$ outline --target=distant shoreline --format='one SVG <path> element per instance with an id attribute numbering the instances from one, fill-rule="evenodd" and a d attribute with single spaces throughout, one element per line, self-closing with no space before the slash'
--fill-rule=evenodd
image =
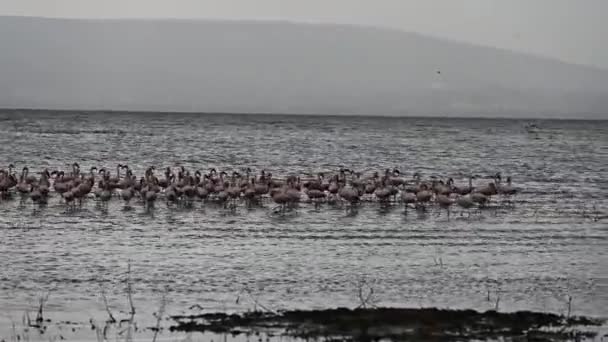
<path id="1" fill-rule="evenodd" d="M 608 70 L 519 52 L 443 39 L 400 30 L 333 24 L 254 21 L 189 20 L 118 20 L 102 21 L 0 17 L 0 40 L 5 44 L 0 65 L 0 107 L 43 109 L 79 109 L 119 111 L 203 112 L 318 115 L 324 114 L 356 116 L 375 114 L 379 117 L 449 117 L 542 119 L 546 118 L 608 120 Z"/>
<path id="2" fill-rule="evenodd" d="M 396 119 L 439 119 L 462 120 L 501 120 L 524 121 L 576 121 L 580 122 L 591 121 L 608 121 L 608 114 L 596 114 L 591 117 L 577 118 L 563 117 L 521 116 L 510 117 L 498 115 L 493 117 L 480 115 L 461 116 L 456 114 L 452 116 L 439 114 L 418 115 L 380 114 L 359 114 L 355 113 L 333 114 L 288 112 L 286 113 L 274 112 L 237 112 L 227 111 L 223 112 L 219 111 L 163 111 L 141 110 L 99 109 L 58 109 L 36 108 L 22 108 L 0 107 L 0 113 L 13 112 L 42 113 L 84 113 L 99 114 L 103 113 L 114 114 L 130 114 L 141 115 L 162 114 L 193 115 L 219 116 L 223 115 L 240 116 L 289 116 L 312 117 L 342 118 L 346 117 L 369 118 Z M 605 115 L 605 118 L 598 117 L 602 115 Z"/>

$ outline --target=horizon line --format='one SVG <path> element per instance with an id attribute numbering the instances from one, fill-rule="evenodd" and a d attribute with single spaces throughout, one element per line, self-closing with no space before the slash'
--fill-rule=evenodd
<path id="1" fill-rule="evenodd" d="M 599 117 L 583 118 L 559 117 L 545 117 L 533 116 L 511 117 L 499 116 L 491 117 L 487 116 L 463 115 L 450 116 L 443 114 L 435 114 L 423 115 L 417 114 L 413 115 L 403 114 L 402 115 L 380 114 L 379 115 L 350 113 L 338 114 L 303 113 L 293 112 L 286 113 L 272 112 L 247 112 L 215 111 L 172 111 L 162 110 L 158 111 L 146 110 L 128 110 L 106 109 L 52 109 L 48 108 L 6 107 L 0 107 L 0 112 L 14 111 L 35 112 L 56 112 L 79 113 L 145 114 L 175 114 L 182 115 L 186 114 L 195 115 L 213 115 L 217 116 L 226 115 L 249 115 L 253 116 L 257 115 L 262 116 L 299 116 L 326 117 L 330 118 L 341 117 L 350 117 L 394 119 L 454 119 L 477 120 L 511 120 L 515 121 L 528 120 L 536 120 L 575 121 L 608 121 L 608 117 L 604 118 Z M 606 115 L 601 113 L 586 113 L 597 115 Z"/>

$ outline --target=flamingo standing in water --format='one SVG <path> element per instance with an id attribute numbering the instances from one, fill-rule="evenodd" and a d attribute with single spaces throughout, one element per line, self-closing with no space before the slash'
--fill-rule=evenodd
<path id="1" fill-rule="evenodd" d="M 380 187 L 376 188 L 374 193 L 382 205 L 387 205 L 389 202 L 390 197 L 392 194 L 391 188 L 387 186 L 386 183 L 387 178 L 385 177 L 381 180 Z"/>
<path id="2" fill-rule="evenodd" d="M 255 179 L 256 178 L 252 177 L 243 191 L 243 196 L 245 199 L 247 203 L 248 207 L 252 207 L 256 201 Z"/>
<path id="3" fill-rule="evenodd" d="M 196 193 L 199 199 L 203 200 L 207 199 L 209 195 L 209 191 L 207 187 L 208 177 L 207 175 L 203 175 L 202 180 L 199 180 L 198 184 L 196 186 Z M 199 176 L 201 175 L 200 171 L 196 171 L 199 172 Z"/>
<path id="4" fill-rule="evenodd" d="M 111 189 L 111 183 L 107 182 L 105 184 L 104 182 L 104 187 L 101 192 L 99 198 L 104 208 L 107 209 L 108 205 L 109 202 L 112 196 Z"/>
<path id="5" fill-rule="evenodd" d="M 28 167 L 24 167 L 20 176 L 19 182 L 16 187 L 21 196 L 21 203 L 23 203 L 32 190 L 31 183 L 28 183 L 26 179 L 28 171 Z"/>
<path id="6" fill-rule="evenodd" d="M 470 209 L 475 206 L 475 202 L 472 200 L 471 195 L 464 195 L 466 196 L 461 196 L 456 199 L 456 204 L 464 210 L 467 210 L 470 218 Z"/>
<path id="7" fill-rule="evenodd" d="M 425 211 L 426 211 L 426 204 L 428 204 L 431 200 L 433 196 L 432 192 L 428 190 L 428 188 L 426 184 L 421 184 L 420 189 L 416 194 L 416 196 L 417 202 L 421 208 Z"/>
<path id="8" fill-rule="evenodd" d="M 141 190 L 145 208 L 149 211 L 150 210 L 154 207 L 154 204 L 157 198 L 157 190 L 160 190 L 159 189 L 158 185 L 154 183 L 155 179 L 151 175 L 149 178 L 150 183 L 147 183 L 145 187 Z"/>
<path id="9" fill-rule="evenodd" d="M 417 200 L 416 194 L 410 192 L 402 191 L 401 194 L 401 200 L 403 204 L 404 202 L 404 213 L 407 214 L 407 211 L 409 204 L 416 204 Z"/>
<path id="10" fill-rule="evenodd" d="M 278 189 L 271 194 L 272 200 L 279 206 L 277 207 L 272 210 L 276 212 L 276 210 L 278 208 L 281 214 L 285 213 L 287 206 L 289 203 L 290 199 L 286 191 L 287 189 L 288 188 L 284 187 L 280 189 Z"/>
<path id="11" fill-rule="evenodd" d="M 301 194 L 299 190 L 298 189 L 300 186 L 299 181 L 300 180 L 295 177 L 290 177 L 292 178 L 288 180 L 287 186 L 287 190 L 286 188 L 285 192 L 289 199 L 288 203 L 291 208 L 296 208 L 301 199 Z"/>
<path id="12" fill-rule="evenodd" d="M 244 174 L 231 170 L 231 178 L 224 170 L 220 173 L 214 169 L 204 176 L 200 171 L 193 172 L 181 166 L 174 175 L 169 167 L 165 171 L 165 179 L 159 180 L 154 174 L 154 167 L 148 167 L 139 182 L 127 164 L 118 164 L 116 176 L 104 169 L 91 168 L 91 173 L 81 173 L 79 165 L 75 162 L 69 175 L 62 171 L 44 171 L 35 176 L 31 175 L 27 167 L 22 170 L 20 177 L 11 171 L 0 170 L 0 192 L 4 198 L 13 187 L 26 199 L 31 199 L 36 203 L 42 203 L 52 191 L 58 192 L 70 207 L 77 199 L 81 205 L 93 190 L 103 206 L 107 207 L 109 202 L 106 193 L 119 195 L 128 206 L 133 197 L 139 195 L 148 209 L 160 195 L 170 203 L 184 201 L 189 204 L 196 198 L 203 200 L 210 197 L 221 204 L 237 202 L 242 197 L 249 206 L 260 201 L 267 194 L 279 207 L 282 212 L 296 207 L 304 192 L 308 201 L 317 206 L 324 202 L 333 203 L 338 200 L 348 203 L 352 209 L 361 201 L 362 196 L 372 195 L 382 205 L 389 204 L 393 196 L 400 195 L 401 203 L 405 203 L 405 212 L 411 204 L 426 210 L 426 206 L 432 203 L 441 210 L 447 210 L 449 221 L 454 203 L 466 211 L 476 205 L 482 208 L 488 204 L 493 195 L 512 196 L 519 191 L 511 185 L 511 177 L 507 178 L 506 184 L 500 184 L 500 174 L 495 175 L 492 182 L 473 189 L 471 176 L 468 187 L 455 186 L 453 178 L 443 179 L 433 177 L 422 182 L 418 173 L 414 174 L 415 185 L 405 181 L 398 169 L 387 169 L 381 178 L 376 171 L 372 176 L 366 176 L 345 167 L 333 174 L 319 173 L 315 175 L 308 174 L 302 179 L 296 174 L 277 179 L 263 169 L 259 175 L 252 175 L 249 167 Z"/>
<path id="13" fill-rule="evenodd" d="M 41 172 L 41 178 L 38 184 L 39 191 L 40 191 L 45 200 L 48 196 L 50 191 L 50 183 L 49 178 L 50 180 L 50 174 L 47 168 Z"/>
<path id="14" fill-rule="evenodd" d="M 438 194 L 436 197 L 436 201 L 439 205 L 441 209 L 445 209 L 447 213 L 448 221 L 450 220 L 450 209 L 454 202 L 455 201 L 447 196 L 448 195 L 442 194 Z"/>
<path id="15" fill-rule="evenodd" d="M 488 185 L 473 190 L 471 197 L 474 202 L 478 203 L 481 207 L 486 206 L 489 202 L 492 196 L 497 194 L 497 188 L 495 183 L 491 182 L 487 184 Z"/>
<path id="16" fill-rule="evenodd" d="M 54 171 L 50 174 L 53 176 L 54 174 L 54 178 L 53 187 L 54 191 L 61 195 L 67 191 L 68 191 L 69 187 L 69 183 L 63 179 L 64 175 L 64 171 Z"/>
<path id="17" fill-rule="evenodd" d="M 453 180 L 451 177 L 449 180 L 452 186 L 452 191 L 460 195 L 466 195 L 472 192 L 473 188 L 472 182 L 473 176 L 469 176 L 468 179 L 468 187 L 462 186 L 464 187 L 461 187 L 453 185 Z"/>
<path id="18" fill-rule="evenodd" d="M 504 196 L 506 200 L 506 202 L 512 205 L 513 205 L 511 198 L 517 194 L 518 191 L 519 190 L 512 185 L 512 180 L 510 176 L 508 176 L 507 179 L 507 184 L 505 185 L 499 185 L 498 192 Z"/>
<path id="19" fill-rule="evenodd" d="M 128 187 L 121 192 L 121 196 L 125 203 L 125 207 L 128 208 L 130 207 L 130 202 L 134 195 L 134 191 L 133 187 Z"/>
<path id="20" fill-rule="evenodd" d="M 315 207 L 316 207 L 326 199 L 326 195 L 325 192 L 319 189 L 306 189 L 305 192 L 306 194 L 315 205 Z"/>
<path id="21" fill-rule="evenodd" d="M 349 208 L 351 211 L 355 209 L 357 204 L 358 204 L 360 199 L 360 195 L 358 191 L 354 188 L 352 184 L 344 187 L 339 191 L 339 195 L 342 199 L 346 200 L 349 204 Z"/>
<path id="22" fill-rule="evenodd" d="M 489 200 L 487 196 L 482 193 L 478 192 L 472 192 L 474 193 L 470 194 L 470 198 L 473 202 L 478 204 L 480 209 L 486 206 Z"/>
<path id="23" fill-rule="evenodd" d="M 43 203 L 43 197 L 37 186 L 33 184 L 29 184 L 30 188 L 29 195 L 31 199 L 34 204 L 39 204 L 39 205 Z"/>
<path id="24" fill-rule="evenodd" d="M 0 199 L 5 199 L 10 197 L 10 189 L 17 185 L 18 181 L 13 171 L 14 167 L 13 163 L 8 165 L 8 171 L 4 170 L 0 170 Z"/>

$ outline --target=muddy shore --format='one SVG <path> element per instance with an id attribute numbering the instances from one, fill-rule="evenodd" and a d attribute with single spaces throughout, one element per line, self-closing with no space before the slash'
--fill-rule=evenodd
<path id="1" fill-rule="evenodd" d="M 439 309 L 435 308 L 366 308 L 356 309 L 338 308 L 322 310 L 296 310 L 275 312 L 265 311 L 253 311 L 242 313 L 215 313 L 211 312 L 185 313 L 178 315 L 160 313 L 124 312 L 107 312 L 104 319 L 89 319 L 85 321 L 55 320 L 50 312 L 43 317 L 41 312 L 31 317 L 26 313 L 23 322 L 13 322 L 12 328 L 5 329 L 6 336 L 0 336 L 0 342 L 17 341 L 95 341 L 100 342 L 113 340 L 138 341 L 186 340 L 193 341 L 254 341 L 265 342 L 292 341 L 296 342 L 313 341 L 519 341 L 608 341 L 608 325 L 606 319 L 577 316 L 570 318 L 554 314 L 528 311 L 508 312 Z M 143 317 L 155 317 L 155 323 Z"/>
<path id="2" fill-rule="evenodd" d="M 244 334 L 263 334 L 269 336 L 329 340 L 365 341 L 389 340 L 393 341 L 420 340 L 448 340 L 452 341 L 485 340 L 568 341 L 589 340 L 603 337 L 604 332 L 594 329 L 605 324 L 604 320 L 581 317 L 566 317 L 553 314 L 525 311 L 510 313 L 504 313 L 493 311 L 480 312 L 472 310 L 445 310 L 433 308 L 421 309 L 393 308 L 353 309 L 338 308 L 338 309 L 307 311 L 288 311 L 276 313 L 262 312 L 252 312 L 240 314 L 210 313 L 195 315 L 178 315 L 169 317 L 173 322 L 169 329 L 174 332 L 208 332 L 237 335 Z"/>

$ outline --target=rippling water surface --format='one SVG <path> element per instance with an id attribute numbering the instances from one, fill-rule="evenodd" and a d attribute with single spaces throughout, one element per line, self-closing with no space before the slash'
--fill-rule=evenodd
<path id="1" fill-rule="evenodd" d="M 252 309 L 252 299 L 235 301 L 240 290 L 247 286 L 260 303 L 272 308 L 321 308 L 358 305 L 357 284 L 363 276 L 374 289 L 376 304 L 395 306 L 431 306 L 486 309 L 493 308 L 499 295 L 500 310 L 528 309 L 564 313 L 570 295 L 574 314 L 608 316 L 608 121 L 539 121 L 539 134 L 526 133 L 523 121 L 509 120 L 283 116 L 211 115 L 2 111 L 0 115 L 0 163 L 35 168 L 63 169 L 76 160 L 85 170 L 94 165 L 114 168 L 117 163 L 127 163 L 140 174 L 148 165 L 167 166 L 182 165 L 196 169 L 247 167 L 270 170 L 275 174 L 312 173 L 346 166 L 365 173 L 398 166 L 409 177 L 416 170 L 424 175 L 453 176 L 458 184 L 466 184 L 466 174 L 490 175 L 498 171 L 513 177 L 514 184 L 522 189 L 513 209 L 488 210 L 473 218 L 437 216 L 437 211 L 421 216 L 413 211 L 404 216 L 402 207 L 383 209 L 370 202 L 353 214 L 337 208 L 302 206 L 297 213 L 283 217 L 271 216 L 269 207 L 248 210 L 240 206 L 234 213 L 198 203 L 193 209 L 169 210 L 162 202 L 149 214 L 139 205 L 126 212 L 121 202 L 115 199 L 105 213 L 91 200 L 82 212 L 68 213 L 56 197 L 46 207 L 35 211 L 31 204 L 21 207 L 18 200 L 0 202 L 0 306 L 5 314 L 0 321 L 20 320 L 24 311 L 35 307 L 37 295 L 50 290 L 47 310 L 56 316 L 84 320 L 104 313 L 99 289 L 105 288 L 111 306 L 125 310 L 124 281 L 129 260 L 134 287 L 134 300 L 142 315 L 152 316 L 163 288 L 168 287 L 168 312 L 182 312 L 196 303 L 211 311 Z"/>

